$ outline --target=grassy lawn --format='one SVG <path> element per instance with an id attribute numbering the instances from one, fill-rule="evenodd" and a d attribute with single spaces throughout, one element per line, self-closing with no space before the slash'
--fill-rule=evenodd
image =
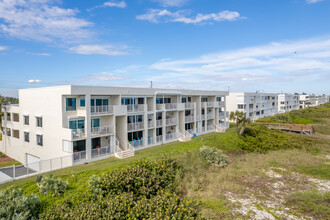
<path id="1" fill-rule="evenodd" d="M 15 161 L 10 161 L 0 162 L 0 168 L 6 167 L 9 166 L 17 165 L 21 165 L 21 163 L 17 161 L 13 160 Z"/>
<path id="2" fill-rule="evenodd" d="M 330 148 L 328 131 L 330 130 L 329 122 L 330 104 L 305 110 L 299 110 L 290 115 L 289 119 L 298 122 L 311 122 L 316 126 L 324 126 L 315 130 L 323 135 L 316 134 L 312 137 L 278 131 L 269 130 L 259 126 L 248 126 L 247 131 L 241 138 L 234 133 L 234 127 L 229 128 L 225 133 L 211 133 L 194 138 L 188 142 L 175 142 L 146 149 L 135 152 L 135 157 L 122 160 L 113 158 L 97 161 L 52 172 L 56 176 L 60 176 L 62 180 L 69 181 L 69 187 L 63 195 L 53 197 L 41 194 L 35 181 L 36 177 L 31 177 L 0 185 L 0 190 L 12 186 L 23 189 L 25 195 L 33 194 L 38 196 L 42 205 L 41 209 L 45 212 L 68 202 L 75 204 L 82 200 L 88 202 L 87 198 L 90 193 L 88 182 L 92 175 L 100 175 L 106 172 L 130 166 L 138 160 L 162 161 L 166 158 L 171 158 L 180 164 L 181 169 L 177 176 L 177 188 L 179 195 L 186 199 L 199 201 L 201 205 L 200 218 L 210 219 L 257 218 L 260 213 L 264 216 L 269 215 L 276 219 L 311 217 L 329 219 L 329 210 L 327 206 L 329 199 L 329 192 L 324 193 L 310 178 L 316 178 L 324 184 L 328 184 L 330 169 L 329 162 Z M 225 168 L 211 167 L 199 153 L 199 149 L 203 146 L 213 146 L 220 150 L 228 157 L 229 165 Z"/>

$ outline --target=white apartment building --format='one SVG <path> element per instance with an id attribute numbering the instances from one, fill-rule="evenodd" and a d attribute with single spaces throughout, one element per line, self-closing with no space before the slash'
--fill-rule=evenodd
<path id="1" fill-rule="evenodd" d="M 316 95 L 312 94 L 301 94 L 299 97 L 300 109 L 303 108 L 309 107 L 312 106 L 316 106 L 317 104 L 316 99 Z"/>
<path id="2" fill-rule="evenodd" d="M 278 113 L 278 99 L 277 94 L 273 93 L 248 93 L 242 92 L 244 93 L 231 93 L 227 96 L 226 107 L 229 112 L 233 112 L 237 110 L 244 112 L 246 117 L 247 117 L 254 121 L 264 117 L 270 116 L 274 115 Z"/>
<path id="3" fill-rule="evenodd" d="M 323 94 L 324 95 L 317 95 L 316 98 L 316 105 L 319 105 L 329 102 L 329 97 L 327 95 Z"/>
<path id="4" fill-rule="evenodd" d="M 299 94 L 288 94 L 284 93 L 282 94 L 278 94 L 278 113 L 283 113 L 288 112 L 290 111 L 299 109 Z"/>
<path id="5" fill-rule="evenodd" d="M 72 158 L 72 163 L 84 161 L 90 161 L 98 159 L 101 152 L 107 152 L 122 157 L 133 154 L 134 150 L 163 144 L 179 140 L 186 140 L 194 135 L 198 135 L 215 131 L 222 131 L 229 127 L 228 116 L 225 103 L 228 92 L 212 91 L 178 90 L 112 87 L 81 86 L 62 86 L 26 89 L 19 90 L 19 105 L 6 105 L 2 110 L 5 114 L 2 124 L 5 129 L 1 151 L 20 162 L 24 164 L 36 163 L 40 161 L 69 156 Z M 38 165 L 32 168 L 38 171 Z"/>

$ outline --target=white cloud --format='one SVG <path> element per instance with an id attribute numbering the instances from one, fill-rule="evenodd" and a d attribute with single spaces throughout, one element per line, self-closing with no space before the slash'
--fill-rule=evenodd
<path id="1" fill-rule="evenodd" d="M 90 45 L 82 45 L 76 46 L 69 48 L 69 52 L 70 51 L 74 53 L 85 55 L 97 54 L 100 55 L 108 55 L 115 56 L 122 55 L 126 55 L 128 54 L 127 49 L 128 47 L 125 45 L 121 46 L 107 45 L 102 45 L 92 44 Z"/>
<path id="2" fill-rule="evenodd" d="M 178 7 L 183 5 L 189 1 L 190 0 L 154 0 L 152 1 L 160 3 L 162 6 L 166 7 L 170 7 L 173 6 Z"/>
<path id="3" fill-rule="evenodd" d="M 307 3 L 310 4 L 320 2 L 324 0 L 306 0 Z"/>
<path id="4" fill-rule="evenodd" d="M 9 36 L 26 40 L 33 40 L 49 42 L 56 40 L 60 40 L 64 42 L 74 42 L 91 36 L 93 34 L 86 28 L 91 27 L 92 23 L 77 17 L 79 11 L 75 9 L 68 9 L 59 7 L 55 5 L 59 1 L 49 0 L 2 0 L 0 3 L 0 32 Z"/>
<path id="5" fill-rule="evenodd" d="M 127 6 L 126 2 L 125 1 L 117 2 L 111 1 L 107 1 L 109 2 L 105 2 L 104 5 L 104 6 L 111 7 L 126 8 Z"/>
<path id="6" fill-rule="evenodd" d="M 303 88 L 316 89 L 323 89 L 323 92 L 329 93 L 330 73 L 330 37 L 325 37 L 289 42 L 275 42 L 264 45 L 205 55 L 195 58 L 179 60 L 162 60 L 151 65 L 149 69 L 156 74 L 150 76 L 147 80 L 152 80 L 156 83 L 178 85 L 180 85 L 191 88 L 216 89 L 225 89 L 228 85 L 239 91 L 254 91 L 257 89 L 266 89 L 275 91 L 279 91 L 284 88 L 289 88 L 293 91 L 303 90 Z"/>
<path id="7" fill-rule="evenodd" d="M 27 83 L 40 83 L 42 81 L 38 79 L 32 79 L 27 81 L 29 82 Z"/>
<path id="8" fill-rule="evenodd" d="M 102 73 L 95 74 L 87 77 L 85 79 L 89 81 L 109 81 L 122 80 L 127 78 L 125 76 L 117 75 L 110 73 L 106 72 L 102 72 Z"/>
<path id="9" fill-rule="evenodd" d="M 188 24 L 199 24 L 205 22 L 217 21 L 215 22 L 224 21 L 232 21 L 240 19 L 244 19 L 246 17 L 241 17 L 239 13 L 238 12 L 230 11 L 222 11 L 217 13 L 203 14 L 199 13 L 194 17 L 187 17 L 187 14 L 190 12 L 186 10 L 181 10 L 174 12 L 172 12 L 166 9 L 160 10 L 162 9 L 149 9 L 147 13 L 140 15 L 139 14 L 136 18 L 140 20 L 146 20 L 154 23 L 165 22 L 180 22 Z"/>
<path id="10" fill-rule="evenodd" d="M 29 55 L 42 56 L 51 56 L 51 54 L 47 53 L 38 53 L 30 52 L 25 53 Z"/>
<path id="11" fill-rule="evenodd" d="M 5 46 L 0 46 L 0 51 L 3 51 L 9 49 Z"/>

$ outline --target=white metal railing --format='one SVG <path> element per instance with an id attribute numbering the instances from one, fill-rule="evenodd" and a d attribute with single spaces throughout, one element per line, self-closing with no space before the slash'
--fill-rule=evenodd
<path id="1" fill-rule="evenodd" d="M 129 144 L 130 144 L 135 148 L 142 147 L 144 144 L 143 140 L 132 140 L 134 141 L 130 141 Z"/>
<path id="2" fill-rule="evenodd" d="M 122 158 L 123 156 L 123 152 L 120 147 L 119 140 L 116 138 L 115 140 L 114 153 L 116 157 Z"/>
<path id="3" fill-rule="evenodd" d="M 157 136 L 156 137 L 156 143 L 158 143 L 162 142 L 163 138 L 163 136 L 161 135 Z"/>
<path id="4" fill-rule="evenodd" d="M 190 116 L 185 116 L 185 122 L 193 122 L 194 120 L 194 116 L 192 115 L 188 115 Z"/>
<path id="5" fill-rule="evenodd" d="M 219 117 L 221 118 L 225 117 L 225 112 L 219 112 Z"/>
<path id="6" fill-rule="evenodd" d="M 83 129 L 71 129 L 72 134 L 72 138 L 75 139 L 81 139 L 86 137 L 85 134 L 85 130 Z"/>
<path id="7" fill-rule="evenodd" d="M 111 126 L 106 126 L 96 127 L 92 127 L 91 134 L 92 136 L 105 135 L 109 135 L 114 134 L 114 127 L 113 125 Z"/>
<path id="8" fill-rule="evenodd" d="M 190 137 L 190 138 L 193 137 L 193 133 L 194 133 L 193 129 L 189 129 L 191 130 L 186 130 L 185 132 L 185 136 Z"/>
<path id="9" fill-rule="evenodd" d="M 145 105 L 143 104 L 133 104 L 131 105 L 127 105 L 127 112 L 141 112 L 145 111 Z"/>
<path id="10" fill-rule="evenodd" d="M 175 139 L 176 139 L 177 135 L 176 137 L 176 133 L 172 132 L 174 133 L 170 133 L 166 134 L 166 140 L 169 141 Z"/>
<path id="11" fill-rule="evenodd" d="M 114 150 L 113 146 L 110 145 L 105 147 L 92 149 L 91 153 L 91 157 L 93 158 L 97 158 L 100 157 L 114 154 Z"/>
<path id="12" fill-rule="evenodd" d="M 135 149 L 129 142 L 127 145 L 127 149 L 132 152 L 134 153 Z"/>
<path id="13" fill-rule="evenodd" d="M 219 101 L 218 104 L 218 106 L 222 108 L 225 107 L 225 102 L 223 101 Z"/>
<path id="14" fill-rule="evenodd" d="M 202 114 L 201 116 L 201 120 L 205 120 L 205 114 Z"/>
<path id="15" fill-rule="evenodd" d="M 215 126 L 213 125 L 208 125 L 207 127 L 207 131 L 214 131 L 215 130 Z"/>
<path id="16" fill-rule="evenodd" d="M 161 118 L 160 120 L 156 120 L 156 127 L 161 127 L 163 123 Z"/>
<path id="17" fill-rule="evenodd" d="M 156 141 L 155 137 L 148 137 L 148 145 L 152 145 L 156 143 Z"/>
<path id="18" fill-rule="evenodd" d="M 73 155 L 73 162 L 77 163 L 78 162 L 86 161 L 86 151 L 81 151 L 77 152 L 74 152 Z"/>
<path id="19" fill-rule="evenodd" d="M 167 118 L 166 121 L 166 125 L 173 125 L 177 124 L 177 119 L 175 118 Z"/>
<path id="20" fill-rule="evenodd" d="M 213 119 L 213 114 L 211 113 L 212 114 L 207 114 L 207 119 Z"/>
<path id="21" fill-rule="evenodd" d="M 131 123 L 127 124 L 127 127 L 128 131 L 137 130 L 144 129 L 144 122 L 134 122 L 136 123 Z"/>
<path id="22" fill-rule="evenodd" d="M 156 104 L 156 110 L 164 110 L 164 104 Z"/>
<path id="23" fill-rule="evenodd" d="M 177 109 L 177 103 L 165 103 L 165 109 Z"/>
<path id="24" fill-rule="evenodd" d="M 226 117 L 229 117 L 229 111 L 226 111 Z"/>
<path id="25" fill-rule="evenodd" d="M 207 102 L 207 107 L 214 107 L 215 106 L 215 102 Z"/>
<path id="26" fill-rule="evenodd" d="M 192 109 L 190 108 L 194 108 L 194 103 L 185 103 L 185 108 Z"/>
<path id="27" fill-rule="evenodd" d="M 97 115 L 108 114 L 112 114 L 113 112 L 113 106 L 107 105 L 103 106 L 91 106 L 91 115 Z"/>
<path id="28" fill-rule="evenodd" d="M 155 126 L 155 125 L 154 121 L 148 121 L 148 128 L 154 128 Z"/>

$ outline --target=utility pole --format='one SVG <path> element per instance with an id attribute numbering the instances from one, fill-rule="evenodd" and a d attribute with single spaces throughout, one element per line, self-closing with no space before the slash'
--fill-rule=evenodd
<path id="1" fill-rule="evenodd" d="M 150 88 L 153 88 L 152 81 L 150 81 Z"/>

